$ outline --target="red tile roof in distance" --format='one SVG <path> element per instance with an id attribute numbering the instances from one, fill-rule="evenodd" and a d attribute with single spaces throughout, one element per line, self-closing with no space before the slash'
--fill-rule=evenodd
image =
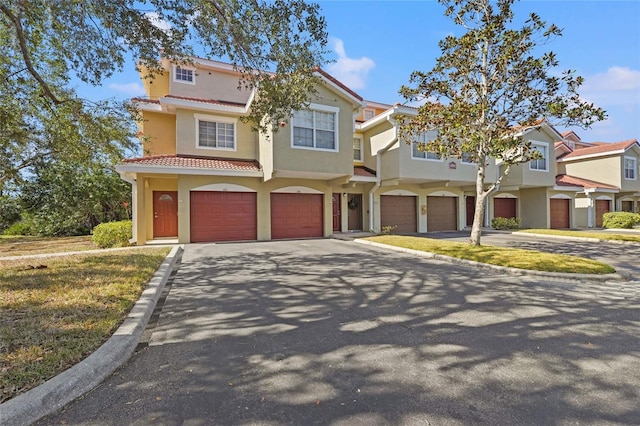
<path id="1" fill-rule="evenodd" d="M 247 103 L 241 103 L 228 101 L 209 99 L 198 98 L 178 96 L 174 95 L 166 95 L 163 97 L 173 99 L 190 101 L 206 103 L 221 105 L 237 107 L 245 107 Z"/>
<path id="2" fill-rule="evenodd" d="M 257 161 L 214 158 L 190 157 L 186 156 L 166 155 L 151 156 L 138 158 L 123 159 L 123 162 L 129 164 L 136 164 L 148 166 L 170 167 L 183 168 L 196 168 L 222 170 L 257 171 L 261 170 L 259 163 Z"/>
<path id="3" fill-rule="evenodd" d="M 620 188 L 614 186 L 598 182 L 563 174 L 556 176 L 556 185 L 561 186 L 578 186 L 584 188 L 614 189 L 617 190 Z"/>
<path id="4" fill-rule="evenodd" d="M 376 173 L 375 171 L 364 166 L 354 166 L 354 176 L 368 177 L 372 177 L 374 178 L 376 177 Z"/>
<path id="5" fill-rule="evenodd" d="M 605 143 L 595 142 L 596 146 L 584 148 L 577 149 L 563 157 L 563 160 L 578 157 L 594 155 L 601 154 L 605 154 L 609 152 L 614 152 L 628 149 L 631 146 L 639 142 L 635 139 L 630 140 L 614 143 Z"/>

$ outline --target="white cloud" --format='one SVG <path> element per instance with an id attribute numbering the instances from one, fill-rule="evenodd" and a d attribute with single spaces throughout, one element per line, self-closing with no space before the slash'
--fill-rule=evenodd
<path id="1" fill-rule="evenodd" d="M 140 96 L 145 94 L 145 91 L 143 87 L 140 83 L 126 83 L 122 84 L 118 83 L 111 83 L 108 87 L 112 90 L 125 94 L 131 97 Z"/>
<path id="2" fill-rule="evenodd" d="M 614 67 L 609 68 L 606 72 L 584 77 L 585 81 L 583 85 L 579 90 L 582 97 L 589 100 L 599 106 L 624 105 L 635 105 L 640 104 L 640 70 L 634 70 L 627 67 Z"/>
<path id="3" fill-rule="evenodd" d="M 371 59 L 367 57 L 363 57 L 356 59 L 348 57 L 345 50 L 343 40 L 336 38 L 332 38 L 334 46 L 334 50 L 338 56 L 338 60 L 327 67 L 328 71 L 341 82 L 351 89 L 356 90 L 363 89 L 366 85 L 366 81 L 369 71 L 375 67 L 375 62 Z"/>
<path id="4" fill-rule="evenodd" d="M 160 29 L 166 32 L 167 32 L 171 29 L 171 25 L 165 20 L 160 18 L 160 15 L 156 12 L 148 12 L 146 13 L 145 14 L 146 18 L 155 26 Z"/>

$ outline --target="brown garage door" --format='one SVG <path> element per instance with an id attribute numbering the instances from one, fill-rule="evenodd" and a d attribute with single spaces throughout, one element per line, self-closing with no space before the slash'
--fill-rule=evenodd
<path id="1" fill-rule="evenodd" d="M 190 220 L 191 242 L 235 241 L 242 240 L 257 240 L 257 222 L 256 193 L 248 192 L 192 191 L 190 195 Z"/>
<path id="2" fill-rule="evenodd" d="M 550 199 L 550 228 L 555 229 L 570 228 L 570 200 L 566 199 Z"/>
<path id="3" fill-rule="evenodd" d="M 494 217 L 510 218 L 514 218 L 517 216 L 516 209 L 516 198 L 494 198 Z"/>
<path id="4" fill-rule="evenodd" d="M 323 194 L 274 193 L 271 193 L 271 227 L 272 239 L 295 238 L 323 237 Z"/>
<path id="5" fill-rule="evenodd" d="M 404 196 L 382 195 L 380 203 L 381 226 L 384 231 L 384 227 L 392 227 L 391 233 L 413 233 L 417 232 L 416 196 Z"/>
<path id="6" fill-rule="evenodd" d="M 457 230 L 457 197 L 437 197 L 427 197 L 427 230 L 428 232 Z"/>
<path id="7" fill-rule="evenodd" d="M 608 200 L 596 200 L 596 227 L 602 227 L 603 225 L 603 217 L 604 213 L 606 213 L 610 211 L 610 201 Z"/>

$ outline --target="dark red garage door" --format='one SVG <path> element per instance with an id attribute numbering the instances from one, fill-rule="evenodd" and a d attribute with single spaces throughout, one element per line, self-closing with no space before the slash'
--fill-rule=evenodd
<path id="1" fill-rule="evenodd" d="M 323 194 L 276 193 L 271 193 L 271 229 L 272 239 L 296 238 L 323 237 Z"/>
<path id="2" fill-rule="evenodd" d="M 557 229 L 570 228 L 570 199 L 550 199 L 550 227 L 553 229 Z"/>
<path id="3" fill-rule="evenodd" d="M 381 225 L 383 232 L 388 226 L 391 233 L 413 233 L 417 232 L 416 196 L 403 196 L 383 195 L 380 197 Z"/>
<path id="4" fill-rule="evenodd" d="M 510 218 L 514 218 L 517 216 L 516 211 L 516 198 L 494 198 L 494 217 Z"/>
<path id="5" fill-rule="evenodd" d="M 457 230 L 457 197 L 445 197 L 431 196 L 427 198 L 427 232 L 446 231 Z"/>
<path id="6" fill-rule="evenodd" d="M 190 224 L 191 242 L 235 241 L 244 240 L 257 240 L 257 220 L 256 193 L 248 192 L 192 191 L 190 195 Z"/>
<path id="7" fill-rule="evenodd" d="M 606 213 L 610 211 L 610 201 L 608 200 L 596 200 L 595 205 L 596 203 L 596 227 L 602 227 L 603 225 L 603 217 L 604 213 Z"/>

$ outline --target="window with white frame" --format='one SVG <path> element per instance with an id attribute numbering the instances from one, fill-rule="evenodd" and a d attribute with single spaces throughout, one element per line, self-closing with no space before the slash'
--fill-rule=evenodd
<path id="1" fill-rule="evenodd" d="M 544 171 L 548 171 L 548 148 L 546 144 L 539 144 L 531 143 L 531 152 L 535 151 L 540 153 L 540 158 L 536 159 L 530 160 L 530 169 L 533 170 Z"/>
<path id="2" fill-rule="evenodd" d="M 337 113 L 340 109 L 327 106 L 316 106 L 312 105 L 310 110 L 296 111 L 293 115 L 291 120 L 292 124 L 292 146 L 299 148 L 338 151 Z"/>
<path id="3" fill-rule="evenodd" d="M 371 109 L 365 109 L 363 113 L 363 117 L 365 121 L 372 119 L 375 115 L 375 110 Z"/>
<path id="4" fill-rule="evenodd" d="M 354 161 L 363 161 L 362 139 L 362 138 L 357 137 L 353 139 L 353 147 L 354 155 L 353 157 Z"/>
<path id="5" fill-rule="evenodd" d="M 470 152 L 463 152 L 461 156 L 461 162 L 467 164 L 474 164 L 474 153 Z"/>
<path id="6" fill-rule="evenodd" d="M 229 150 L 236 150 L 236 133 L 235 129 L 236 125 L 235 121 L 213 116 L 196 115 L 196 120 L 197 144 L 199 148 L 203 148 Z"/>
<path id="7" fill-rule="evenodd" d="M 636 180 L 636 158 L 632 157 L 624 157 L 624 175 L 625 179 L 630 180 Z"/>
<path id="8" fill-rule="evenodd" d="M 425 151 L 420 149 L 420 143 L 427 143 L 435 139 L 435 132 L 423 132 L 413 141 L 412 146 L 412 158 L 419 159 L 432 160 L 441 161 L 442 159 L 438 153 L 429 151 Z"/>
<path id="9" fill-rule="evenodd" d="M 192 84 L 195 84 L 195 80 L 194 69 L 176 65 L 174 69 L 174 81 Z"/>

